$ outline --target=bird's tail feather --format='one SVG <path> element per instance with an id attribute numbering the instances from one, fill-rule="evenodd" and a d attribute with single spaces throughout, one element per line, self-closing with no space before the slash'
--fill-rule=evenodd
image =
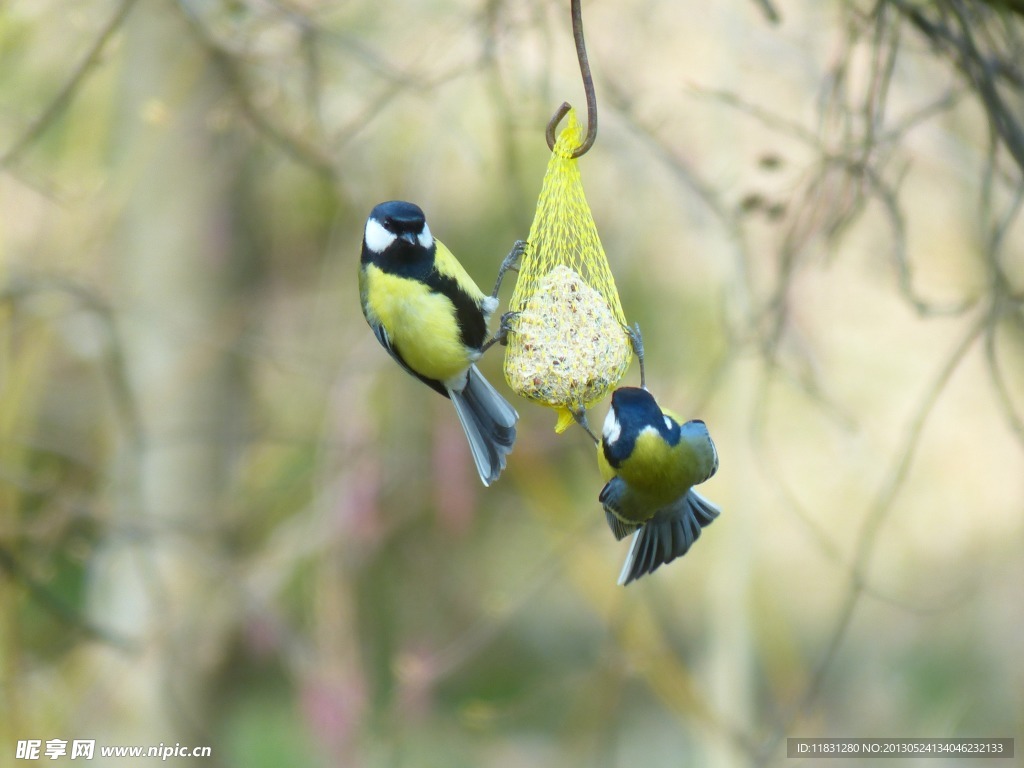
<path id="1" fill-rule="evenodd" d="M 711 523 L 722 512 L 718 507 L 692 489 L 676 502 L 660 510 L 634 534 L 630 549 L 618 580 L 619 585 L 625 585 L 685 554 L 700 535 L 701 529 Z"/>
<path id="2" fill-rule="evenodd" d="M 467 438 L 480 477 L 485 486 L 496 480 L 506 465 L 506 456 L 512 449 L 516 436 L 517 412 L 493 387 L 474 366 L 470 367 L 466 385 L 461 392 L 448 390 Z"/>

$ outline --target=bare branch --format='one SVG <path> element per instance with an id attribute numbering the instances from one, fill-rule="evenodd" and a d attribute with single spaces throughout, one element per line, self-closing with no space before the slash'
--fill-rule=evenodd
<path id="1" fill-rule="evenodd" d="M 127 651 L 138 650 L 135 643 L 103 627 L 98 626 L 65 602 L 46 585 L 32 576 L 10 549 L 5 546 L 0 546 L 0 569 L 16 584 L 20 585 L 41 609 L 65 625 L 83 634 L 90 639 Z"/>
<path id="2" fill-rule="evenodd" d="M 252 97 L 247 80 L 234 52 L 228 50 L 213 37 L 187 3 L 179 1 L 177 4 L 193 33 L 207 51 L 227 82 L 229 88 L 236 98 L 242 112 L 255 128 L 297 161 L 307 166 L 335 185 L 338 180 L 335 159 L 322 147 L 291 131 L 258 107 Z"/>
<path id="3" fill-rule="evenodd" d="M 781 20 L 781 16 L 771 0 L 754 0 L 761 9 L 766 19 L 773 24 L 778 24 Z"/>
<path id="4" fill-rule="evenodd" d="M 121 26 L 137 0 L 123 0 L 118 8 L 104 27 L 83 59 L 50 103 L 28 128 L 7 150 L 0 158 L 0 169 L 6 168 L 14 164 L 25 151 L 42 136 L 57 118 L 67 109 L 89 72 L 98 64 L 109 41 Z"/>
<path id="5" fill-rule="evenodd" d="M 784 736 L 791 732 L 797 721 L 809 711 L 820 694 L 826 677 L 831 669 L 851 625 L 856 608 L 866 593 L 867 574 L 881 528 L 891 512 L 893 503 L 907 476 L 920 443 L 923 431 L 935 406 L 946 387 L 968 352 L 985 330 L 989 318 L 983 312 L 971 325 L 949 355 L 927 388 L 910 419 L 901 444 L 894 455 L 888 471 L 876 493 L 875 498 L 863 519 L 855 547 L 849 582 L 838 610 L 831 632 L 820 659 L 801 698 L 767 743 L 757 764 L 762 765 L 771 759 Z"/>

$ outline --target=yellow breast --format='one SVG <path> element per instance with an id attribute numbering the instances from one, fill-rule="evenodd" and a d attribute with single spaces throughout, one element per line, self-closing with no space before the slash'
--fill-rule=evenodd
<path id="1" fill-rule="evenodd" d="M 371 324 L 381 324 L 387 332 L 393 347 L 410 368 L 425 377 L 442 381 L 449 379 L 466 370 L 473 361 L 474 354 L 462 344 L 453 304 L 444 296 L 432 291 L 421 282 L 392 275 L 369 263 L 361 277 L 367 317 Z"/>
<path id="2" fill-rule="evenodd" d="M 648 497 L 655 504 L 667 504 L 677 499 L 691 487 L 693 479 L 692 473 L 687 471 L 681 446 L 671 447 L 655 433 L 644 431 L 638 437 L 632 454 L 618 473 L 632 489 Z"/>

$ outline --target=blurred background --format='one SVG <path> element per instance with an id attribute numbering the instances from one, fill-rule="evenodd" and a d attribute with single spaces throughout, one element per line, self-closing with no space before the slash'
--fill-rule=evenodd
<path id="1" fill-rule="evenodd" d="M 208 744 L 213 756 L 174 764 L 213 766 L 788 766 L 785 737 L 1019 737 L 1024 736 L 1024 224 L 1024 20 L 1012 4 L 940 0 L 584 0 L 584 20 L 599 102 L 600 134 L 579 168 L 629 318 L 645 331 L 649 386 L 665 406 L 709 424 L 722 464 L 701 491 L 725 510 L 686 557 L 624 589 L 614 583 L 627 548 L 606 529 L 593 447 L 581 429 L 555 435 L 553 413 L 508 395 L 523 416 L 508 470 L 492 488 L 481 487 L 451 404 L 400 371 L 379 347 L 360 314 L 355 275 L 364 219 L 379 200 L 413 199 L 481 286 L 489 287 L 511 242 L 527 235 L 547 157 L 543 128 L 561 100 L 584 106 L 566 0 L 220 0 L 37 0 L 0 6 L 0 765 L 13 764 L 19 739 L 95 739 L 98 745 Z M 500 348 L 481 367 L 503 391 Z"/>

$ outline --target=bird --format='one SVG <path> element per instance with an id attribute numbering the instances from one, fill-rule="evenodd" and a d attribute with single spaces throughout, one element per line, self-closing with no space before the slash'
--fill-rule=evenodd
<path id="1" fill-rule="evenodd" d="M 403 369 L 453 402 L 482 482 L 487 487 L 503 472 L 516 438 L 517 412 L 480 373 L 475 363 L 494 339 L 489 339 L 488 323 L 497 306 L 500 278 L 525 246 L 519 241 L 504 262 L 493 295 L 485 295 L 447 247 L 433 237 L 422 208 L 412 202 L 390 201 L 375 205 L 365 224 L 360 263 L 359 287 L 362 312 L 380 344 Z"/>
<path id="2" fill-rule="evenodd" d="M 618 541 L 633 533 L 631 546 L 618 580 L 619 585 L 625 585 L 686 554 L 703 529 L 719 516 L 721 509 L 692 489 L 714 475 L 718 467 L 718 454 L 704 421 L 693 420 L 680 424 L 671 412 L 663 411 L 651 393 L 644 387 L 622 387 L 614 390 L 597 449 L 599 469 L 606 483 L 599 495 L 610 528 Z"/>

